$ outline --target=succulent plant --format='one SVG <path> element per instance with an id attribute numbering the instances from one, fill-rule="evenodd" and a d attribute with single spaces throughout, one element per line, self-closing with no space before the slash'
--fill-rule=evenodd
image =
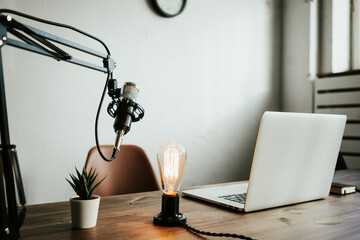
<path id="1" fill-rule="evenodd" d="M 101 180 L 94 186 L 93 185 L 98 175 L 98 173 L 96 173 L 94 168 L 91 168 L 89 172 L 88 173 L 84 166 L 81 174 L 75 166 L 76 173 L 77 177 L 73 174 L 69 174 L 72 180 L 73 181 L 71 181 L 66 178 L 65 178 L 69 183 L 81 200 L 88 200 L 93 198 L 93 193 L 95 190 L 106 177 L 106 176 Z"/>

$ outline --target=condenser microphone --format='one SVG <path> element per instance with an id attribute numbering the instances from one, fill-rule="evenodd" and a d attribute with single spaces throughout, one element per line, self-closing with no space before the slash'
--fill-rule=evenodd
<path id="1" fill-rule="evenodd" d="M 130 130 L 132 122 L 135 122 L 141 119 L 144 115 L 144 110 L 136 101 L 139 91 L 139 89 L 135 83 L 129 82 L 125 82 L 122 89 L 122 96 L 120 100 L 116 104 L 116 110 L 114 114 L 115 119 L 113 127 L 116 134 L 115 144 L 113 148 L 112 159 L 114 159 L 120 150 L 120 146 L 123 140 L 124 135 L 126 135 Z"/>

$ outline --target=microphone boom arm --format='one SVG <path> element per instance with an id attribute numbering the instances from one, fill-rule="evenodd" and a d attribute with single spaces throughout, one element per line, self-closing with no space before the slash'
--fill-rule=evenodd
<path id="1" fill-rule="evenodd" d="M 67 62 L 75 64 L 105 73 L 111 73 L 116 67 L 116 62 L 112 59 L 110 54 L 106 54 L 68 40 L 23 24 L 15 20 L 9 15 L 0 15 L 0 34 L 1 38 L 0 47 L 7 45 L 36 53 L 49 57 L 51 57 L 59 61 L 61 60 Z M 74 58 L 61 49 L 50 42 L 51 41 L 72 48 L 93 56 L 101 58 L 103 61 L 103 65 L 96 65 L 83 60 Z M 7 31 L 11 33 L 24 41 L 22 42 L 7 37 Z M 30 39 L 30 37 L 40 42 L 38 43 Z M 17 30 L 23 31 L 27 36 Z M 46 45 L 44 47 L 40 44 Z"/>
<path id="2" fill-rule="evenodd" d="M 71 26 L 50 21 L 38 18 L 12 10 L 6 9 L 0 9 L 0 133 L 1 131 L 0 163 L 0 240 L 16 239 L 20 239 L 20 228 L 24 220 L 26 212 L 25 206 L 26 202 L 17 156 L 16 147 L 10 143 L 10 138 L 7 111 L 5 92 L 5 83 L 3 69 L 1 50 L 6 45 L 22 49 L 53 58 L 59 61 L 64 61 L 108 74 L 106 85 L 108 84 L 109 78 L 116 66 L 115 62 L 111 56 L 108 48 L 101 40 L 89 34 Z M 3 13 L 13 14 L 36 21 L 72 30 L 100 42 L 106 50 L 106 54 L 87 47 L 35 28 L 21 23 L 15 20 L 9 15 L 4 15 Z M 98 65 L 79 59 L 74 58 L 55 44 L 62 45 L 102 59 L 102 65 Z M 19 214 L 16 195 L 17 195 L 22 208 Z M 9 38 L 7 33 L 10 33 L 21 40 Z M 104 93 L 100 102 L 102 104 Z M 16 181 L 17 193 L 16 192 L 15 183 Z M 97 138 L 95 143 L 98 145 Z M 100 152 L 103 158 L 106 159 Z"/>

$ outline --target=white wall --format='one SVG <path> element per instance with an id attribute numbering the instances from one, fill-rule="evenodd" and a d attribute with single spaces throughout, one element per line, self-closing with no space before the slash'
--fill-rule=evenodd
<path id="1" fill-rule="evenodd" d="M 169 19 L 160 17 L 151 10 L 145 0 L 80 1 L 62 0 L 55 1 L 37 0 L 30 1 L 12 0 L 0 0 L 0 7 L 14 9 L 43 18 L 72 25 L 97 36 L 107 43 L 118 65 L 114 75 L 120 82 L 135 81 L 141 88 L 138 101 L 146 108 L 146 116 L 140 123 L 135 123 L 124 141 L 125 144 L 136 144 L 144 148 L 157 172 L 156 155 L 158 147 L 172 139 L 184 145 L 188 152 L 188 160 L 183 180 L 183 186 L 196 185 L 244 179 L 248 177 L 260 117 L 263 110 L 279 110 L 279 37 L 279 1 L 201 0 L 189 1 L 183 13 L 175 18 Z M 94 145 L 94 118 L 105 78 L 104 74 L 13 48 L 4 46 L 3 53 L 9 118 L 12 143 L 17 145 L 28 204 L 66 200 L 74 194 L 64 179 L 76 164 L 80 169 L 85 161 L 88 150 Z M 114 134 L 112 129 L 113 119 L 106 114 L 103 106 L 99 127 L 100 144 L 113 144 Z M 44 26 L 42 29 L 102 50 L 98 44 L 65 30 Z"/>
<path id="2" fill-rule="evenodd" d="M 313 83 L 309 79 L 309 61 L 310 31 L 310 1 L 302 0 L 298 0 L 294 1 L 283 1 L 283 22 L 282 75 L 281 87 L 282 91 L 282 97 L 281 102 L 283 111 L 304 112 L 312 112 L 313 98 Z"/>

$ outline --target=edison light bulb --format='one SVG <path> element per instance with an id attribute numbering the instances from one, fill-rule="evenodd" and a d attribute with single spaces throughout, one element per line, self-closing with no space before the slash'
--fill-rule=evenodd
<path id="1" fill-rule="evenodd" d="M 183 146 L 182 146 L 172 141 L 160 147 L 158 151 L 157 156 L 163 192 L 162 199 L 162 207 L 161 212 L 154 216 L 154 224 L 158 225 L 167 226 L 177 226 L 182 225 L 186 223 L 186 218 L 183 214 L 179 212 L 179 194 L 178 194 L 187 156 L 187 154 Z"/>
<path id="2" fill-rule="evenodd" d="M 187 157 L 187 154 L 183 146 L 182 146 L 172 141 L 160 147 L 157 156 L 158 161 L 162 187 L 163 189 L 163 193 L 167 195 L 176 195 L 179 190 L 180 185 Z"/>

